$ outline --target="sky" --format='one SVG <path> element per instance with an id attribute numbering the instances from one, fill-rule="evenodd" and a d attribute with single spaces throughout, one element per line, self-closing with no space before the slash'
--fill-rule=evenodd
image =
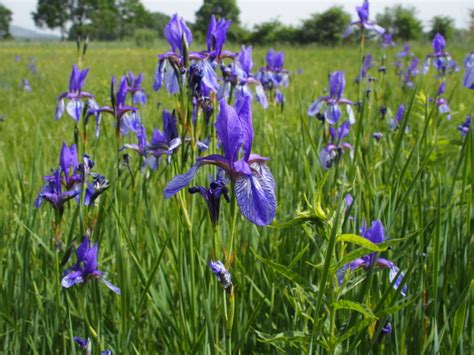
<path id="1" fill-rule="evenodd" d="M 362 0 L 355 1 L 351 0 L 330 1 L 326 0 L 236 0 L 241 12 L 240 17 L 242 25 L 250 28 L 255 24 L 275 19 L 290 25 L 299 25 L 303 19 L 308 18 L 310 14 L 323 11 L 334 5 L 340 5 L 354 17 L 356 16 L 355 7 L 361 4 Z M 370 17 L 374 19 L 376 13 L 382 12 L 384 8 L 396 4 L 401 4 L 407 6 L 414 6 L 417 10 L 417 17 L 421 19 L 426 29 L 428 29 L 432 18 L 437 15 L 451 16 L 455 21 L 456 28 L 467 28 L 469 23 L 469 10 L 474 8 L 474 0 L 453 0 L 449 1 L 429 0 L 400 0 L 396 1 L 390 0 L 372 0 L 370 4 Z M 159 11 L 170 15 L 178 13 L 189 21 L 193 21 L 195 12 L 199 9 L 203 2 L 202 0 L 141 0 L 145 7 L 151 11 Z M 6 6 L 13 12 L 13 19 L 12 24 L 30 29 L 36 29 L 30 13 L 36 9 L 37 0 L 0 0 Z M 51 31 L 41 31 L 47 33 Z"/>

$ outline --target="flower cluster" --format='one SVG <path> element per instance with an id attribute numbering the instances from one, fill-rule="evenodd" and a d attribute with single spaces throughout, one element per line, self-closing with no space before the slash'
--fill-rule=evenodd
<path id="1" fill-rule="evenodd" d="M 432 62 L 435 68 L 438 72 L 438 76 L 444 76 L 448 73 L 460 71 L 456 63 L 451 57 L 449 53 L 445 50 L 446 46 L 446 42 L 444 37 L 441 34 L 437 33 L 433 39 L 432 44 L 433 52 L 427 55 L 425 61 L 422 72 L 423 74 L 427 74 L 429 70 Z"/>
<path id="2" fill-rule="evenodd" d="M 266 66 L 261 68 L 256 75 L 256 79 L 260 81 L 264 89 L 269 93 L 269 97 L 273 97 L 272 93 L 274 92 L 274 99 L 276 103 L 283 104 L 285 99 L 281 87 L 287 88 L 289 84 L 289 74 L 288 70 L 284 69 L 284 56 L 283 52 L 277 52 L 272 48 L 266 53 Z"/>

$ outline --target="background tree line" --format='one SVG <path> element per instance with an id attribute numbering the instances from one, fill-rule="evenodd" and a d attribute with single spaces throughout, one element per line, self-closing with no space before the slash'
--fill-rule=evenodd
<path id="1" fill-rule="evenodd" d="M 139 0 L 38 0 L 36 10 L 32 14 L 35 24 L 40 28 L 47 28 L 60 31 L 62 39 L 74 40 L 79 36 L 102 41 L 124 40 L 133 38 L 140 45 L 161 38 L 163 29 L 169 19 L 168 15 L 158 12 L 149 12 Z M 351 20 L 351 15 L 338 6 L 334 6 L 323 12 L 312 14 L 298 26 L 289 26 L 276 19 L 258 24 L 251 29 L 244 28 L 240 21 L 240 11 L 235 0 L 204 0 L 203 4 L 196 14 L 195 22 L 190 25 L 196 38 L 204 38 L 211 14 L 233 20 L 228 40 L 254 44 L 288 43 L 297 44 L 317 43 L 327 45 L 336 45 L 342 42 L 342 33 Z M 395 5 L 387 8 L 383 12 L 376 15 L 376 22 L 393 34 L 394 38 L 402 41 L 419 39 L 424 35 L 421 21 L 416 16 L 415 7 Z M 453 19 L 445 16 L 437 16 L 432 19 L 430 32 L 425 33 L 431 37 L 438 31 L 449 38 L 458 33 L 472 36 L 474 32 L 474 10 L 470 10 L 470 28 L 466 31 L 456 31 Z M 12 14 L 6 7 L 0 4 L 0 38 L 9 36 L 8 28 Z"/>

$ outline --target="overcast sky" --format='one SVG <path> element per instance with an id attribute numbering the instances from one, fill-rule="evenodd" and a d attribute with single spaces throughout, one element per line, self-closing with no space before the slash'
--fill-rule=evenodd
<path id="1" fill-rule="evenodd" d="M 242 24 L 250 28 L 255 24 L 277 18 L 285 24 L 298 25 L 302 19 L 308 18 L 311 13 L 320 12 L 334 5 L 340 5 L 355 17 L 355 6 L 360 5 L 363 0 L 343 0 L 337 1 L 317 0 L 236 0 L 241 12 L 240 17 Z M 376 13 L 382 12 L 385 7 L 395 4 L 412 5 L 416 7 L 418 16 L 423 22 L 424 26 L 428 28 L 432 17 L 438 15 L 446 15 L 455 19 L 455 25 L 459 28 L 468 28 L 469 18 L 469 9 L 474 9 L 474 0 L 452 0 L 448 1 L 430 0 L 400 0 L 396 1 L 390 0 L 372 0 L 370 4 L 370 17 L 374 18 Z M 149 11 L 159 11 L 170 15 L 177 12 L 188 21 L 194 21 L 194 14 L 202 4 L 203 0 L 141 0 Z M 12 10 L 13 14 L 12 24 L 30 29 L 35 29 L 34 23 L 31 17 L 31 12 L 35 10 L 37 0 L 0 0 L 5 5 Z"/>

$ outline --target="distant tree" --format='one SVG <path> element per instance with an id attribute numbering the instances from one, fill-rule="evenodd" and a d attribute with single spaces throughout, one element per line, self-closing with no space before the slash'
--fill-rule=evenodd
<path id="1" fill-rule="evenodd" d="M 298 37 L 298 40 L 304 43 L 316 42 L 328 45 L 335 45 L 340 43 L 345 28 L 350 21 L 350 15 L 342 9 L 342 7 L 334 6 L 322 13 L 312 14 L 310 18 L 304 21 Z"/>
<path id="2" fill-rule="evenodd" d="M 446 38 L 451 38 L 455 31 L 454 26 L 454 19 L 451 18 L 447 16 L 436 16 L 431 20 L 431 24 L 432 26 L 430 32 L 429 31 L 430 39 L 434 37 L 436 33 L 440 33 L 442 35 Z"/>
<path id="3" fill-rule="evenodd" d="M 119 27 L 119 38 L 122 39 L 126 36 L 132 36 L 135 29 L 142 28 L 152 28 L 152 15 L 148 12 L 140 1 L 141 0 L 117 0 L 116 3 L 116 7 L 118 11 Z"/>
<path id="4" fill-rule="evenodd" d="M 255 25 L 253 30 L 249 36 L 247 41 L 253 44 L 259 44 L 282 43 L 291 43 L 295 41 L 297 34 L 297 30 L 294 28 L 283 24 L 278 20 L 276 19 L 256 25 Z"/>
<path id="5" fill-rule="evenodd" d="M 0 4 L 0 38 L 9 38 L 10 36 L 9 27 L 12 20 L 12 12 L 5 6 L 1 3 Z"/>
<path id="6" fill-rule="evenodd" d="M 171 17 L 167 15 L 159 12 L 154 12 L 150 14 L 151 18 L 151 28 L 157 31 L 159 36 L 162 37 L 164 28 L 169 21 Z"/>
<path id="7" fill-rule="evenodd" d="M 218 18 L 224 18 L 232 20 L 232 25 L 229 30 L 228 37 L 231 41 L 237 39 L 240 26 L 240 21 L 239 19 L 240 11 L 235 0 L 204 0 L 204 2 L 200 9 L 196 13 L 196 18 L 193 30 L 199 35 L 205 36 L 210 19 L 213 14 Z"/>
<path id="8" fill-rule="evenodd" d="M 422 24 L 420 20 L 415 17 L 416 9 L 413 7 L 404 7 L 400 5 L 397 5 L 385 8 L 383 13 L 377 14 L 376 19 L 377 23 L 388 31 L 393 34 L 394 37 L 402 40 L 411 40 L 418 39 L 422 33 Z"/>
<path id="9" fill-rule="evenodd" d="M 470 12 L 470 17 L 469 32 L 472 34 L 474 34 L 474 9 L 471 9 Z"/>
<path id="10" fill-rule="evenodd" d="M 53 30 L 59 28 L 61 32 L 61 38 L 64 40 L 67 32 L 66 27 L 67 22 L 70 20 L 71 13 L 70 15 L 71 2 L 67 0 L 38 0 L 36 12 L 32 12 L 32 16 L 36 26 L 40 28 L 46 27 Z"/>

